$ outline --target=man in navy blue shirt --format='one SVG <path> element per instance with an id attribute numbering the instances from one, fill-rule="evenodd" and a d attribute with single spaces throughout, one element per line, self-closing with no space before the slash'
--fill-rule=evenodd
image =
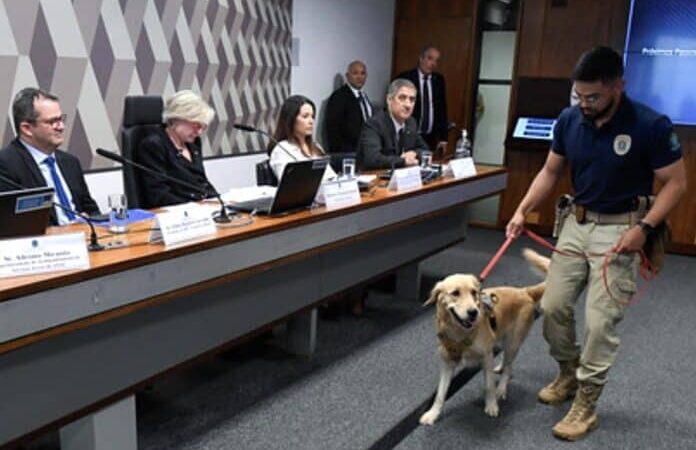
<path id="1" fill-rule="evenodd" d="M 569 413 L 552 429 L 556 437 L 569 440 L 578 440 L 598 425 L 595 407 L 617 353 L 619 342 L 617 325 L 623 317 L 625 302 L 636 292 L 636 278 L 639 261 L 638 253 L 657 226 L 661 224 L 686 190 L 686 179 L 680 144 L 668 118 L 629 98 L 624 94 L 623 65 L 620 55 L 608 47 L 598 47 L 583 54 L 573 71 L 574 93 L 580 102 L 562 112 L 555 127 L 553 143 L 544 166 L 537 175 L 507 226 L 507 236 L 518 237 L 523 228 L 526 215 L 540 205 L 550 193 L 568 164 L 575 196 L 572 205 L 566 208 L 557 245 L 562 253 L 554 253 L 547 281 L 546 292 L 541 302 L 544 313 L 544 336 L 550 346 L 550 354 L 559 363 L 560 371 L 556 378 L 538 393 L 539 400 L 548 404 L 557 404 L 574 397 Z M 575 307 L 578 296 L 587 287 L 584 340 L 582 347 L 576 342 Z M 646 205 L 656 177 L 663 185 L 651 205 Z M 585 258 L 571 255 L 590 255 Z M 604 267 L 606 253 L 608 264 Z"/>

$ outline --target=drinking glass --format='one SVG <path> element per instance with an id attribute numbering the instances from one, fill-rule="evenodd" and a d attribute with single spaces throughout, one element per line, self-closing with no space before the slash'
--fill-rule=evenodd
<path id="1" fill-rule="evenodd" d="M 432 159 L 433 155 L 432 152 L 428 151 L 423 151 L 421 154 L 421 167 L 426 168 L 430 167 L 432 163 Z"/>
<path id="2" fill-rule="evenodd" d="M 127 232 L 127 202 L 125 194 L 110 194 L 108 197 L 108 202 L 110 210 L 109 219 L 109 232 L 118 234 Z"/>
<path id="3" fill-rule="evenodd" d="M 342 161 L 342 172 L 344 177 L 351 179 L 355 177 L 356 162 L 355 158 L 344 158 Z"/>

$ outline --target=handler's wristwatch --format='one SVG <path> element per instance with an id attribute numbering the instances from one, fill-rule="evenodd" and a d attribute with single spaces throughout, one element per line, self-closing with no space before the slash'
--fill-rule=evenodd
<path id="1" fill-rule="evenodd" d="M 646 237 L 649 237 L 655 232 L 655 228 L 651 225 L 643 221 L 638 221 L 638 225 Z"/>

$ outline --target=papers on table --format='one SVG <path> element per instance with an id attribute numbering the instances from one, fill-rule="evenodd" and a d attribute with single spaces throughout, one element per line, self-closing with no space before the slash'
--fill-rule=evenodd
<path id="1" fill-rule="evenodd" d="M 226 193 L 222 194 L 222 198 L 225 203 L 240 203 L 252 201 L 264 198 L 274 198 L 276 191 L 276 187 L 265 185 L 258 186 L 252 186 L 229 189 Z"/>

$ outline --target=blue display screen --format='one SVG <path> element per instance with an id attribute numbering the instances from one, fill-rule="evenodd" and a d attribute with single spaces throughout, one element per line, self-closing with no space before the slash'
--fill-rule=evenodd
<path id="1" fill-rule="evenodd" d="M 651 107 L 657 111 L 668 115 L 675 124 L 692 125 L 696 124 L 696 83 L 693 78 L 696 74 L 696 2 L 692 0 L 632 0 L 624 57 L 625 69 L 626 92 L 630 97 Z"/>
<path id="2" fill-rule="evenodd" d="M 21 213 L 49 207 L 52 205 L 53 193 L 42 193 L 40 194 L 36 194 L 21 196 L 16 199 L 15 209 L 15 213 Z"/>

